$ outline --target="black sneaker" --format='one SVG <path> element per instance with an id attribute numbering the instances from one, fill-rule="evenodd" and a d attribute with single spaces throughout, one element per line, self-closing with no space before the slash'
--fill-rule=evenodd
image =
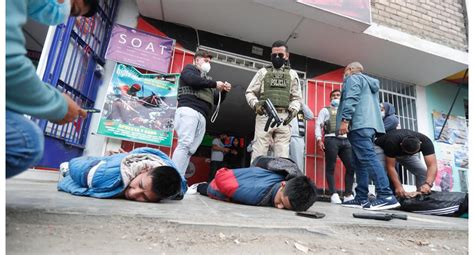
<path id="1" fill-rule="evenodd" d="M 342 204 L 341 205 L 345 207 L 358 208 L 362 208 L 368 204 L 370 204 L 368 200 L 365 200 L 353 199 L 348 201 L 342 202 Z"/>
<path id="2" fill-rule="evenodd" d="M 388 196 L 390 197 L 382 198 L 378 198 L 363 206 L 363 209 L 368 210 L 374 211 L 377 210 L 384 210 L 397 208 L 401 206 L 400 204 L 394 196 Z"/>

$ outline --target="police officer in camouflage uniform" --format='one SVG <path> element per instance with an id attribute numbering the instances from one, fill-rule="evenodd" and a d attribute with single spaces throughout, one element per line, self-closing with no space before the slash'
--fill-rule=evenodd
<path id="1" fill-rule="evenodd" d="M 300 109 L 300 101 L 302 97 L 299 80 L 297 73 L 288 66 L 289 51 L 286 43 L 282 41 L 273 42 L 271 55 L 272 65 L 260 69 L 256 74 L 252 80 L 246 91 L 246 99 L 249 105 L 257 114 L 256 119 L 253 149 L 251 160 L 252 162 L 257 156 L 266 155 L 272 139 L 274 143 L 274 157 L 289 157 L 289 146 L 291 134 L 289 123 L 297 114 Z M 282 126 L 270 128 L 267 133 L 263 130 L 268 117 L 264 115 L 263 104 L 268 97 L 271 100 L 277 111 L 280 118 L 285 121 Z"/>
<path id="2" fill-rule="evenodd" d="M 210 69 L 210 61 L 211 57 L 206 51 L 197 51 L 194 57 L 193 64 L 186 65 L 182 70 L 179 82 L 178 95 L 178 107 L 175 114 L 175 128 L 178 138 L 178 144 L 172 156 L 172 160 L 177 166 L 179 173 L 184 175 L 188 166 L 191 157 L 195 152 L 201 143 L 206 130 L 206 118 L 210 115 L 213 105 L 217 104 L 219 97 L 219 92 L 221 92 L 221 101 L 225 98 L 226 92 L 230 91 L 231 87 L 230 83 L 219 81 L 214 81 L 206 76 Z"/>
<path id="3" fill-rule="evenodd" d="M 316 127 L 316 137 L 319 148 L 325 152 L 325 164 L 326 178 L 331 196 L 331 203 L 341 204 L 342 202 L 338 194 L 336 191 L 334 177 L 334 171 L 337 157 L 338 155 L 346 169 L 345 180 L 344 202 L 354 199 L 352 192 L 352 188 L 354 180 L 354 171 L 351 164 L 351 156 L 352 154 L 351 145 L 346 135 L 336 135 L 336 115 L 338 108 L 341 95 L 341 91 L 337 89 L 330 92 L 331 105 L 321 109 L 318 115 Z M 324 142 L 322 139 L 322 134 L 321 129 L 324 129 Z"/>

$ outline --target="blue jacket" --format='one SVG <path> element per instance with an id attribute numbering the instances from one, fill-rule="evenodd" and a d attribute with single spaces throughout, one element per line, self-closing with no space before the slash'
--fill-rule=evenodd
<path id="1" fill-rule="evenodd" d="M 26 57 L 25 40 L 22 29 L 26 22 L 28 17 L 27 13 L 29 12 L 28 5 L 31 0 L 7 0 L 6 3 L 6 56 L 5 60 L 6 90 L 6 109 L 40 118 L 51 120 L 60 120 L 66 115 L 67 109 L 67 105 L 66 101 L 59 90 L 44 82 L 37 76 L 35 67 L 30 60 Z"/>
<path id="2" fill-rule="evenodd" d="M 395 108 L 393 105 L 387 102 L 383 102 L 385 114 L 383 120 L 385 131 L 386 132 L 388 133 L 389 131 L 394 130 L 396 129 L 399 123 L 399 118 L 394 114 L 396 113 Z"/>
<path id="3" fill-rule="evenodd" d="M 385 133 L 383 122 L 380 114 L 379 91 L 379 82 L 378 80 L 361 73 L 357 73 L 351 75 L 345 79 L 341 93 L 340 105 L 339 105 L 336 118 L 336 127 L 338 131 L 342 119 L 350 120 L 350 124 L 349 126 L 350 130 L 355 130 L 365 128 L 371 128 L 375 129 L 377 133 Z"/>
<path id="4" fill-rule="evenodd" d="M 247 168 L 232 169 L 222 168 L 218 170 L 213 181 L 208 185 L 207 194 L 211 198 L 220 200 L 240 203 L 249 205 L 272 206 L 274 205 L 274 198 L 282 181 L 284 181 L 284 176 L 268 170 L 258 167 L 251 167 Z"/>
<path id="5" fill-rule="evenodd" d="M 130 154 L 148 153 L 153 154 L 163 159 L 165 163 L 172 167 L 176 168 L 175 164 L 171 161 L 167 155 L 156 149 L 143 147 L 134 150 L 128 153 L 124 153 L 101 157 L 81 157 L 72 159 L 69 163 L 69 174 L 64 178 L 58 182 L 58 190 L 70 193 L 74 195 L 83 196 L 87 196 L 99 198 L 111 198 L 120 195 L 126 188 L 122 180 L 120 168 L 122 159 Z M 87 182 L 87 177 L 91 168 L 98 164 L 101 160 L 106 162 L 98 167 L 93 177 L 91 187 L 88 187 Z M 182 176 L 182 184 L 181 195 L 184 195 L 187 189 L 187 185 L 186 180 Z M 181 198 L 184 196 L 176 196 Z"/>

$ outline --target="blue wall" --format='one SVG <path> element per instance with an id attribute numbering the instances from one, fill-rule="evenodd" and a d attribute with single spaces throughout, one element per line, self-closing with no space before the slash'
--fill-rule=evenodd
<path id="1" fill-rule="evenodd" d="M 457 86 L 456 84 L 444 81 L 441 81 L 428 86 L 427 86 L 425 90 L 426 91 L 427 105 L 429 120 L 430 120 L 428 124 L 430 132 L 424 135 L 428 136 L 433 140 L 434 136 L 433 123 L 432 113 L 435 111 L 447 114 L 453 101 L 457 91 Z M 465 85 L 461 87 L 460 92 L 451 112 L 453 116 L 465 117 L 464 100 L 468 100 L 468 87 Z M 453 171 L 453 191 L 460 191 L 460 187 L 459 176 L 458 168 L 454 165 L 454 159 L 453 161 L 452 169 Z M 439 152 L 435 142 L 435 146 L 438 156 Z"/>
<path id="2" fill-rule="evenodd" d="M 457 90 L 457 85 L 450 82 L 441 81 L 430 85 L 428 85 L 425 90 L 426 91 L 427 105 L 428 113 L 430 121 L 429 125 L 431 132 L 428 134 L 424 134 L 433 139 L 434 131 L 433 132 L 432 112 L 435 111 L 441 112 L 447 114 L 454 98 Z M 468 100 L 468 90 L 467 86 L 462 86 L 462 87 L 455 104 L 452 110 L 451 115 L 465 117 L 464 100 Z"/>

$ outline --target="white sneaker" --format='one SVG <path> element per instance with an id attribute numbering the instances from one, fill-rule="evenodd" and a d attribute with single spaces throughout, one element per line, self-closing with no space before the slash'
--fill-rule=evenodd
<path id="1" fill-rule="evenodd" d="M 188 189 L 186 193 L 188 195 L 192 195 L 197 194 L 197 188 L 199 184 L 207 183 L 205 182 L 198 182 L 200 183 L 196 183 L 188 187 Z"/>
<path id="2" fill-rule="evenodd" d="M 59 175 L 58 182 L 62 180 L 66 175 L 69 170 L 69 162 L 64 162 L 60 164 L 59 171 Z"/>
<path id="3" fill-rule="evenodd" d="M 333 195 L 332 193 L 331 199 L 331 203 L 337 204 L 341 204 L 342 202 L 340 199 L 339 194 L 335 193 Z"/>
<path id="4" fill-rule="evenodd" d="M 344 196 L 343 201 L 344 202 L 346 202 L 354 199 L 354 196 L 352 195 L 348 195 L 350 196 Z"/>

